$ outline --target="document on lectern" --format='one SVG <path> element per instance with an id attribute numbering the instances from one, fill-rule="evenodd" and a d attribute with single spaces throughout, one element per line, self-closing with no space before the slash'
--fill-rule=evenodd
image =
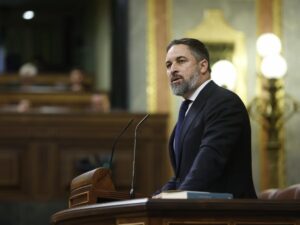
<path id="1" fill-rule="evenodd" d="M 189 191 L 167 191 L 160 193 L 158 198 L 165 199 L 233 199 L 233 195 L 229 193 L 217 193 L 207 192 Z"/>

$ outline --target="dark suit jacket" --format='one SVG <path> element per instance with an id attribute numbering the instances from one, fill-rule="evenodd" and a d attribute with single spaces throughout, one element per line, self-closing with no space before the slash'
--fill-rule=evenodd
<path id="1" fill-rule="evenodd" d="M 171 136 L 169 146 L 171 162 L 175 173 L 175 175 L 160 191 L 175 189 L 184 190 L 233 193 L 234 198 L 256 198 L 252 177 L 251 154 L 251 132 L 249 119 L 247 111 L 244 105 L 238 96 L 232 92 L 220 87 L 211 80 L 199 94 L 188 112 L 183 123 L 180 139 L 180 159 L 178 165 L 176 165 L 173 147 L 174 135 L 174 130 Z"/>

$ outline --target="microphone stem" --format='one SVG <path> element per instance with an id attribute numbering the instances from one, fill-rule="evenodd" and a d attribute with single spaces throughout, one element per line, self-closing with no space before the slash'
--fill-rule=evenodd
<path id="1" fill-rule="evenodd" d="M 134 120 L 135 119 L 131 119 L 128 123 L 123 129 L 121 133 L 115 138 L 112 148 L 112 150 L 109 164 L 109 168 L 110 170 L 112 166 L 112 162 L 115 150 L 115 147 L 119 139 L 124 133 L 128 128 Z"/>
<path id="2" fill-rule="evenodd" d="M 135 184 L 135 169 L 136 165 L 135 167 L 136 162 L 135 164 L 136 158 L 136 145 L 137 135 L 137 131 L 140 125 L 148 118 L 149 114 L 147 114 L 147 115 L 143 117 L 143 118 L 137 125 L 135 129 L 134 138 L 133 156 L 132 175 L 132 180 L 131 184 L 130 197 L 131 199 L 135 198 L 135 192 L 134 188 Z"/>

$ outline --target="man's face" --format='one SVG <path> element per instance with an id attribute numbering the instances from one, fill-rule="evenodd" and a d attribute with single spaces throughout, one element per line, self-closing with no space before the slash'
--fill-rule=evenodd
<path id="1" fill-rule="evenodd" d="M 203 83 L 201 80 L 201 62 L 203 61 L 198 62 L 191 52 L 188 46 L 181 44 L 175 45 L 171 47 L 167 53 L 166 62 L 167 74 L 169 78 L 171 88 L 174 94 L 187 98 L 192 95 L 193 92 Z"/>

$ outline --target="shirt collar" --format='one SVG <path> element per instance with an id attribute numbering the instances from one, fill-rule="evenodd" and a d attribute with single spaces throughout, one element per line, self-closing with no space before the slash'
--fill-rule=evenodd
<path id="1" fill-rule="evenodd" d="M 187 98 L 193 102 L 194 101 L 195 101 L 196 98 L 202 89 L 204 89 L 204 87 L 212 80 L 210 79 L 206 81 L 197 88 L 190 98 Z"/>

